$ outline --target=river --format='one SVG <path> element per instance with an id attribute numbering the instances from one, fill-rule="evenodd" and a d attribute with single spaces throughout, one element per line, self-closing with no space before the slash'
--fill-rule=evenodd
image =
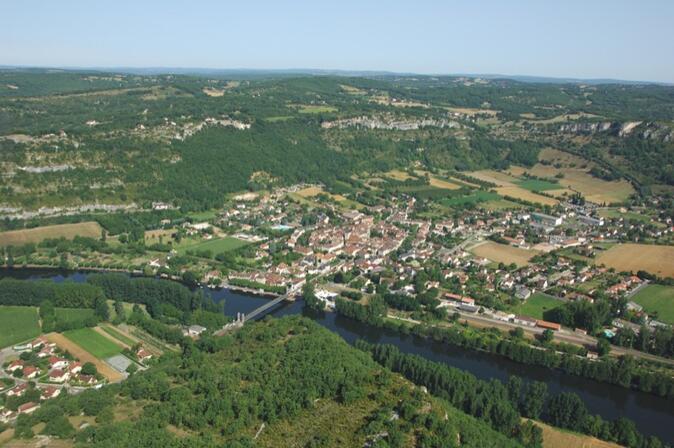
<path id="1" fill-rule="evenodd" d="M 328 329 L 337 333 L 350 343 L 360 338 L 372 343 L 384 343 L 394 345 L 404 352 L 411 353 L 467 371 L 482 379 L 497 379 L 506 381 L 510 375 L 517 375 L 528 381 L 541 381 L 547 383 L 550 393 L 573 392 L 581 396 L 590 412 L 601 415 L 605 419 L 615 419 L 622 416 L 633 420 L 642 433 L 656 436 L 669 443 L 674 445 L 674 404 L 664 398 L 539 367 L 517 363 L 496 355 L 446 345 L 409 335 L 402 335 L 392 331 L 374 327 L 328 312 L 322 313 L 304 309 L 302 301 L 281 303 L 268 313 L 278 317 L 287 315 L 302 314 Z M 217 290 L 205 289 L 216 300 L 225 300 L 225 313 L 233 317 L 238 312 L 248 313 L 266 302 L 266 298 L 246 295 L 223 289 Z M 84 282 L 88 274 L 80 272 L 59 272 L 51 270 L 16 270 L 0 270 L 0 278 L 6 276 L 31 280 L 48 279 L 58 282 L 69 280 L 77 282 Z"/>

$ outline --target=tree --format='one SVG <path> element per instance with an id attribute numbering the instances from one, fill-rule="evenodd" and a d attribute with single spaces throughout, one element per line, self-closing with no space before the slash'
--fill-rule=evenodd
<path id="1" fill-rule="evenodd" d="M 97 367 L 91 362 L 85 362 L 82 366 L 82 373 L 86 375 L 90 375 L 94 376 L 94 375 L 98 374 Z"/>
<path id="2" fill-rule="evenodd" d="M 523 416 L 534 419 L 539 419 L 540 416 L 547 398 L 547 384 L 543 382 L 535 381 L 526 386 L 524 393 L 521 396 L 519 407 Z"/>
<path id="3" fill-rule="evenodd" d="M 94 314 L 102 320 L 106 321 L 109 319 L 110 315 L 109 307 L 105 298 L 100 296 L 95 299 L 94 306 Z"/>
<path id="4" fill-rule="evenodd" d="M 587 418 L 588 412 L 583 402 L 577 394 L 565 392 L 555 396 L 549 401 L 546 412 L 547 419 L 552 425 L 579 431 Z"/>
<path id="5" fill-rule="evenodd" d="M 315 290 L 313 284 L 306 282 L 302 290 L 302 296 L 305 302 L 305 306 L 309 308 L 314 310 L 323 311 L 325 307 L 324 302 L 318 298 L 315 294 Z"/>
<path id="6" fill-rule="evenodd" d="M 554 338 L 554 333 L 553 331 L 549 329 L 545 329 L 541 335 L 541 341 L 544 343 L 550 343 Z"/>
<path id="7" fill-rule="evenodd" d="M 600 337 L 597 341 L 597 346 L 596 348 L 599 355 L 599 356 L 603 356 L 608 355 L 611 349 L 611 346 L 609 342 L 606 338 Z"/>

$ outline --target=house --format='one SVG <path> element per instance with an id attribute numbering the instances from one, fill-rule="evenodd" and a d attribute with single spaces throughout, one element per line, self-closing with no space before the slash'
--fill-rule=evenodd
<path id="1" fill-rule="evenodd" d="M 77 374 L 81 372 L 82 370 L 82 364 L 79 362 L 73 362 L 68 368 L 68 372 L 71 374 Z"/>
<path id="2" fill-rule="evenodd" d="M 531 295 L 531 290 L 523 286 L 520 285 L 516 287 L 515 297 L 516 296 L 519 300 L 524 300 L 528 299 Z"/>
<path id="3" fill-rule="evenodd" d="M 31 366 L 26 366 L 23 370 L 23 376 L 28 379 L 30 379 L 34 378 L 39 374 L 39 370 L 37 367 Z"/>
<path id="4" fill-rule="evenodd" d="M 151 359 L 153 355 L 149 352 L 143 348 L 140 348 L 136 353 L 137 359 L 142 362 L 144 362 Z"/>
<path id="5" fill-rule="evenodd" d="M 33 412 L 41 406 L 37 403 L 33 402 L 29 402 L 19 406 L 17 410 L 19 414 L 29 414 Z"/>
<path id="6" fill-rule="evenodd" d="M 192 325 L 187 328 L 187 335 L 194 337 L 198 336 L 205 331 L 206 331 L 206 328 L 202 326 L 198 325 Z"/>
<path id="7" fill-rule="evenodd" d="M 27 383 L 23 383 L 16 386 L 9 390 L 6 394 L 9 397 L 15 396 L 19 397 L 24 395 L 29 386 L 28 385 Z"/>
<path id="8" fill-rule="evenodd" d="M 60 395 L 61 391 L 61 389 L 53 386 L 47 386 L 41 390 L 41 398 L 42 400 L 46 400 L 54 398 Z"/>
<path id="9" fill-rule="evenodd" d="M 70 376 L 70 374 L 60 369 L 53 369 L 49 374 L 49 381 L 58 383 L 62 383 L 68 380 Z"/>
<path id="10" fill-rule="evenodd" d="M 50 346 L 45 346 L 37 353 L 38 358 L 45 358 L 53 355 L 55 350 L 54 347 Z"/>
<path id="11" fill-rule="evenodd" d="M 7 368 L 7 371 L 11 372 L 15 372 L 17 370 L 23 369 L 25 364 L 22 360 L 16 360 L 12 362 L 11 362 Z"/>
<path id="12" fill-rule="evenodd" d="M 50 369 L 63 369 L 67 367 L 70 363 L 67 359 L 60 358 L 53 356 L 48 359 Z"/>
<path id="13" fill-rule="evenodd" d="M 44 336 L 40 336 L 33 341 L 32 344 L 33 349 L 36 349 L 40 347 L 53 347 L 56 345 L 47 340 Z"/>
<path id="14" fill-rule="evenodd" d="M 86 385 L 91 385 L 96 384 L 97 381 L 94 375 L 85 375 L 81 374 L 75 379 L 80 383 Z"/>

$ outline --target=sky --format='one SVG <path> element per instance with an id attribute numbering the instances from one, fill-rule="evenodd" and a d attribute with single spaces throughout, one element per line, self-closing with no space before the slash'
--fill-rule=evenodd
<path id="1" fill-rule="evenodd" d="M 145 67 L 291 69 L 301 68 L 322 69 L 367 70 L 443 74 L 473 73 L 674 82 L 674 1 L 670 0 L 464 0 L 359 0 L 270 0 L 208 1 L 146 0 L 101 2 L 89 0 L 4 0 L 0 22 L 0 65 L 75 67 Z"/>

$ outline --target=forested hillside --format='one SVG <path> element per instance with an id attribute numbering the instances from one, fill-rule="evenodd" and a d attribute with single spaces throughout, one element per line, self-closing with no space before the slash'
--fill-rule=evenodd
<path id="1" fill-rule="evenodd" d="M 0 154 L 2 207 L 34 209 L 43 206 L 74 206 L 94 203 L 143 205 L 159 199 L 193 211 L 221 204 L 227 193 L 307 180 L 328 183 L 360 174 L 414 166 L 427 169 L 464 170 L 535 165 L 541 148 L 552 147 L 584 156 L 601 166 L 596 176 L 628 179 L 637 186 L 671 189 L 673 178 L 674 130 L 674 88 L 668 86 L 544 84 L 448 77 L 407 77 L 403 76 L 353 77 L 312 76 L 230 79 L 166 75 L 147 76 L 90 72 L 51 72 L 36 70 L 0 70 Z"/>
<path id="2" fill-rule="evenodd" d="M 19 416 L 16 427 L 17 437 L 32 438 L 31 427 L 38 422 L 46 423 L 44 432 L 68 440 L 75 440 L 81 446 L 116 447 L 160 446 L 165 447 L 272 447 L 287 446 L 310 447 L 360 447 L 364 446 L 393 447 L 421 446 L 426 447 L 516 447 L 518 443 L 491 429 L 486 423 L 468 416 L 375 363 L 368 355 L 348 346 L 342 339 L 301 316 L 253 323 L 232 336 L 205 338 L 196 343 L 185 343 L 182 355 L 169 355 L 148 371 L 136 374 L 123 383 L 73 396 L 63 396 L 45 403 L 35 414 Z M 80 429 L 71 424 L 81 412 L 92 424 Z M 521 425 L 525 430 L 532 431 L 531 425 Z M 532 437 L 527 431 L 520 438 Z"/>

